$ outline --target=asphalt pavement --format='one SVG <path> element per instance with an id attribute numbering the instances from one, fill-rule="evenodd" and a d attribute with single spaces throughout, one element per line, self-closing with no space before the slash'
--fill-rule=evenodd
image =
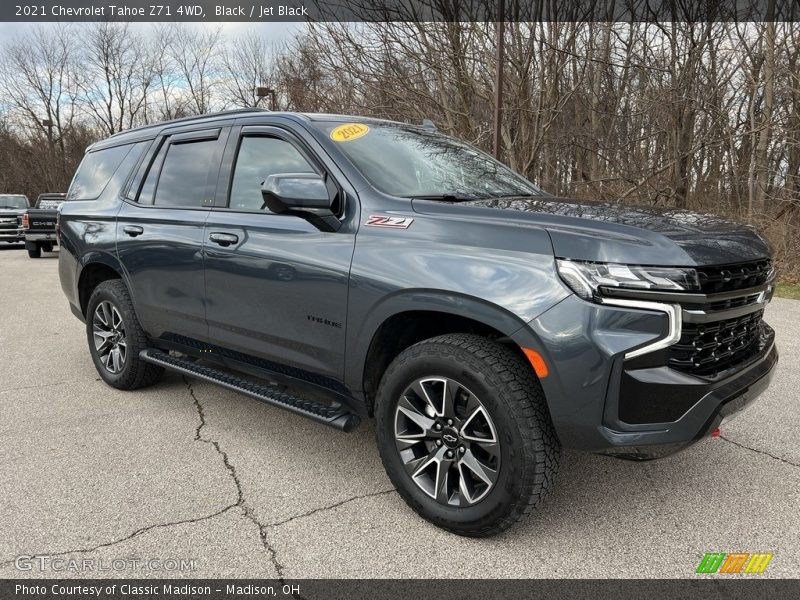
<path id="1" fill-rule="evenodd" d="M 658 461 L 639 463 L 565 451 L 556 487 L 539 510 L 500 537 L 480 540 L 461 538 L 438 529 L 416 516 L 394 492 L 377 455 L 371 422 L 347 435 L 204 382 L 169 374 L 155 387 L 127 393 L 107 387 L 99 378 L 90 359 L 84 327 L 71 313 L 58 281 L 57 252 L 32 261 L 21 248 L 4 247 L 0 255 L 0 577 L 69 577 L 74 576 L 318 578 L 414 577 L 499 578 L 691 577 L 705 552 L 769 552 L 775 555 L 762 577 L 799 577 L 800 569 L 800 301 L 777 299 L 767 308 L 767 320 L 776 328 L 781 359 L 773 386 L 754 405 L 724 427 L 721 438 L 705 439 L 682 453 Z"/>

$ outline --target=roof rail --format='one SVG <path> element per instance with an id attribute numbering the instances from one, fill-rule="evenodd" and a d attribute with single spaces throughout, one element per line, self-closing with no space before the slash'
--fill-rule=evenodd
<path id="1" fill-rule="evenodd" d="M 215 117 L 223 117 L 229 115 L 233 115 L 256 112 L 271 112 L 263 108 L 240 108 L 230 110 L 189 116 L 170 120 L 157 122 L 121 131 L 114 134 L 108 139 L 132 132 L 150 128 L 163 126 L 182 123 L 189 123 L 198 120 Z"/>

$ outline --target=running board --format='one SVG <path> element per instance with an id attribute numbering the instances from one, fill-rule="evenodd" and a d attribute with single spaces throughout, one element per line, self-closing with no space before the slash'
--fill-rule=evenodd
<path id="1" fill-rule="evenodd" d="M 240 377 L 235 374 L 207 366 L 199 365 L 190 360 L 172 356 L 160 350 L 154 349 L 146 349 L 140 352 L 140 358 L 145 361 L 188 376 L 210 382 L 261 401 L 287 410 L 318 422 L 346 432 L 352 431 L 360 422 L 360 418 L 341 407 L 337 407 L 299 397 L 285 391 L 279 386 L 251 382 Z"/>

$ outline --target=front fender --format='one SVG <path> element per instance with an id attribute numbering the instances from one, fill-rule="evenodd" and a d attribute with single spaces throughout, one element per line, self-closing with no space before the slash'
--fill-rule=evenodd
<path id="1" fill-rule="evenodd" d="M 360 391 L 363 386 L 362 376 L 373 336 L 387 319 L 397 314 L 412 311 L 432 311 L 469 318 L 509 336 L 571 293 L 556 274 L 551 242 L 547 232 L 540 228 L 510 226 L 506 223 L 495 223 L 463 218 L 457 214 L 433 216 L 414 212 L 391 212 L 396 216 L 413 218 L 413 226 L 398 229 L 362 226 L 359 231 L 350 271 L 344 380 L 350 389 Z M 380 214 L 380 210 L 369 208 L 366 212 Z"/>
<path id="2" fill-rule="evenodd" d="M 371 344 L 380 327 L 389 319 L 399 314 L 411 312 L 436 312 L 451 316 L 457 316 L 472 320 L 492 328 L 511 339 L 526 325 L 525 321 L 508 310 L 479 298 L 457 293 L 423 289 L 411 289 L 396 292 L 384 298 L 379 302 L 354 325 L 348 327 L 346 360 L 345 365 L 345 384 L 352 390 L 362 391 L 364 369 Z M 534 342 L 532 346 L 538 350 L 539 344 Z"/>

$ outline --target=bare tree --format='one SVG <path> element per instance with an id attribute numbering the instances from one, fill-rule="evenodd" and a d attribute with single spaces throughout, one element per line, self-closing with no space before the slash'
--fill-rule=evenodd
<path id="1" fill-rule="evenodd" d="M 172 24 L 165 30 L 169 33 L 166 48 L 179 78 L 179 83 L 175 89 L 185 86 L 185 94 L 193 113 L 202 114 L 211 111 L 215 93 L 220 84 L 220 58 L 222 40 L 220 27 L 210 29 L 181 24 Z"/>
<path id="2" fill-rule="evenodd" d="M 238 107 L 255 107 L 260 105 L 261 100 L 256 93 L 256 88 L 260 86 L 267 87 L 274 90 L 277 83 L 271 63 L 274 52 L 273 48 L 259 35 L 251 31 L 238 38 L 232 43 L 227 44 L 222 55 L 222 87 L 224 91 L 224 102 L 233 104 Z"/>
<path id="3" fill-rule="evenodd" d="M 80 83 L 82 94 L 81 100 L 105 134 L 110 135 L 136 124 L 146 108 L 148 92 L 152 84 L 153 76 L 147 65 L 143 40 L 131 31 L 128 23 L 101 22 L 92 25 L 88 36 L 86 36 Z"/>
<path id="4" fill-rule="evenodd" d="M 78 93 L 74 39 L 65 26 L 51 28 L 37 27 L 24 37 L 15 38 L 5 47 L 4 59 L 0 65 L 0 89 L 19 120 L 19 124 L 32 136 L 46 139 L 47 159 L 43 167 L 43 174 L 47 186 L 53 189 L 63 188 L 68 177 L 66 158 L 66 138 L 73 126 L 77 111 L 77 99 Z"/>

